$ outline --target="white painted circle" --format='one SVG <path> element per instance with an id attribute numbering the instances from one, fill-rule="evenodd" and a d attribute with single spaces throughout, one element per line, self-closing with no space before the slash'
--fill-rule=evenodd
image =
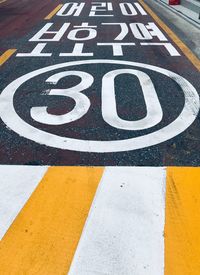
<path id="1" fill-rule="evenodd" d="M 174 137 L 186 130 L 194 121 L 198 114 L 200 106 L 199 96 L 195 88 L 185 79 L 179 75 L 168 70 L 147 64 L 126 61 L 116 60 L 101 60 L 89 60 L 68 62 L 54 65 L 39 69 L 24 75 L 15 80 L 6 87 L 0 96 L 0 116 L 4 123 L 11 129 L 20 135 L 28 139 L 47 146 L 67 150 L 102 153 L 107 152 L 115 152 L 135 150 L 158 144 Z M 151 70 L 167 76 L 175 81 L 182 89 L 185 99 L 185 103 L 182 111 L 178 117 L 170 124 L 154 132 L 141 136 L 123 140 L 106 141 L 84 140 L 80 140 L 72 138 L 58 136 L 54 134 L 48 133 L 38 129 L 30 125 L 21 119 L 16 112 L 13 105 L 13 100 L 16 90 L 25 82 L 37 76 L 47 72 L 71 66 L 84 65 L 86 64 L 114 64 L 138 67 Z"/>

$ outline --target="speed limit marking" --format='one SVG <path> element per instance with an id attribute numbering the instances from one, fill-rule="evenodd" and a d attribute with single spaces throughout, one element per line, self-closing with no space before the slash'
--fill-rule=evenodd
<path id="1" fill-rule="evenodd" d="M 95 152 L 99 153 L 127 151 L 139 149 L 158 144 L 174 137 L 186 130 L 196 119 L 200 105 L 198 93 L 191 83 L 181 76 L 175 73 L 165 69 L 151 65 L 133 62 L 117 60 L 101 60 L 88 60 L 63 63 L 36 70 L 22 76 L 11 83 L 5 88 L 0 96 L 0 114 L 1 118 L 6 125 L 21 136 L 41 144 L 60 149 L 84 152 Z M 43 131 L 32 126 L 26 122 L 17 114 L 13 105 L 13 99 L 16 91 L 22 84 L 39 75 L 59 69 L 66 68 L 69 70 L 59 73 L 53 75 L 47 80 L 55 84 L 62 78 L 70 74 L 69 66 L 89 65 L 90 64 L 110 64 L 130 66 L 133 69 L 124 69 L 111 71 L 104 75 L 102 82 L 102 115 L 106 123 L 113 127 L 133 131 L 140 129 L 147 129 L 159 123 L 162 119 L 162 110 L 153 84 L 149 76 L 140 69 L 147 69 L 164 75 L 176 82 L 182 90 L 184 98 L 184 106 L 178 117 L 172 122 L 166 126 L 158 130 L 148 134 L 123 140 L 111 140 L 107 141 L 97 140 L 85 140 L 66 137 L 63 137 Z M 116 108 L 115 89 L 115 76 L 125 73 L 136 76 L 140 83 L 145 101 L 147 112 L 146 117 L 137 121 L 126 121 L 118 117 Z M 70 113 L 63 115 L 61 120 L 63 124 L 79 119 L 86 114 L 90 106 L 90 99 L 82 92 L 87 88 L 91 86 L 93 82 L 93 76 L 85 72 L 81 72 L 79 67 L 78 71 L 71 71 L 71 75 L 78 75 L 81 79 L 81 83 L 74 87 L 64 90 L 51 90 L 50 96 L 59 95 L 59 91 L 62 95 L 73 98 L 76 104 L 74 108 Z M 31 112 L 32 118 L 43 123 L 54 125 L 60 124 L 58 117 L 48 114 L 46 110 L 46 106 L 42 107 L 32 107 Z"/>

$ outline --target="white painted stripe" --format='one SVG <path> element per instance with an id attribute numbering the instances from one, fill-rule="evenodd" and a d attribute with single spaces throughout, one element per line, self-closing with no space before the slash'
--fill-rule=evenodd
<path id="1" fill-rule="evenodd" d="M 179 52 L 178 52 L 174 46 L 170 43 L 145 43 L 147 42 L 143 43 L 144 42 L 140 43 L 140 45 L 145 46 L 164 46 L 167 50 L 171 56 L 180 56 Z"/>
<path id="2" fill-rule="evenodd" d="M 99 187 L 80 241 L 73 260 L 70 270 L 69 275 L 96 275 L 100 274 L 113 275 L 160 275 L 164 274 L 164 239 L 163 235 L 164 227 L 165 189 L 166 174 L 165 168 L 121 167 L 108 167 L 105 172 Z"/>
<path id="3" fill-rule="evenodd" d="M 1 165 L 0 168 L 0 241 L 4 235 L 20 211 L 33 192 L 44 175 L 48 167 L 42 166 L 13 166 Z"/>

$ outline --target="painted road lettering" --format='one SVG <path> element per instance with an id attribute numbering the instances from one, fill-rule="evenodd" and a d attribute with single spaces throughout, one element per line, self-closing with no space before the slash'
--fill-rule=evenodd
<path id="1" fill-rule="evenodd" d="M 2 121 L 2 138 L 10 149 L 8 155 L 2 154 L 1 162 L 31 163 L 38 162 L 38 157 L 32 155 L 32 148 L 38 148 L 40 162 L 47 164 L 76 164 L 115 165 L 122 161 L 123 165 L 151 165 L 156 161 L 160 165 L 190 163 L 188 159 L 184 157 L 185 151 L 181 149 L 173 150 L 173 143 L 178 143 L 197 135 L 196 125 L 199 109 L 199 102 L 197 72 L 185 57 L 182 52 L 149 14 L 140 1 L 114 3 L 112 2 L 81 2 L 58 3 L 47 16 L 51 21 L 39 23 L 23 40 L 23 44 L 12 58 L 16 68 L 15 73 L 10 82 L 3 81 L 1 85 L 0 106 L 0 114 Z M 12 156 L 15 145 L 8 145 L 10 139 L 5 139 L 8 134 L 15 137 L 19 142 L 28 144 L 23 149 L 23 155 L 14 160 Z M 51 151 L 50 156 L 62 155 L 62 157 L 46 158 L 46 150 Z M 196 155 L 195 149 L 189 148 L 191 155 Z M 23 70 L 18 69 L 23 63 Z M 187 74 L 188 69 L 194 74 Z M 5 75 L 7 70 L 5 65 Z M 65 150 L 65 154 L 60 153 Z"/>
<path id="2" fill-rule="evenodd" d="M 83 2 L 81 3 L 68 3 L 64 4 L 62 8 L 57 12 L 57 16 L 80 16 L 81 13 L 83 8 L 85 5 L 85 3 Z"/>
<path id="3" fill-rule="evenodd" d="M 168 40 L 165 36 L 153 22 L 149 22 L 148 24 L 138 23 L 131 23 L 128 25 L 125 23 L 110 23 L 102 22 L 100 26 L 94 25 L 90 25 L 89 22 L 83 22 L 79 25 L 73 25 L 69 23 L 63 23 L 59 29 L 55 30 L 55 23 L 48 23 L 31 38 L 30 37 L 29 42 L 45 42 L 47 43 L 38 43 L 33 50 L 29 53 L 18 53 L 16 57 L 51 57 L 53 53 L 45 53 L 44 51 L 48 46 L 47 42 L 60 42 L 62 40 L 77 41 L 74 45 L 73 51 L 70 53 L 60 53 L 59 56 L 94 56 L 94 54 L 98 54 L 99 47 L 104 46 L 111 46 L 113 49 L 113 56 L 124 56 L 123 47 L 128 46 L 148 46 L 146 45 L 164 46 L 168 53 L 172 56 L 178 56 L 180 55 L 176 49 Z M 101 31 L 102 26 L 110 31 L 112 27 L 116 28 L 120 27 L 120 33 L 115 37 L 113 37 L 113 42 L 106 42 L 106 40 L 99 40 L 99 31 Z M 97 53 L 93 52 L 88 52 L 90 53 L 83 52 L 84 47 L 87 46 L 87 41 L 96 39 L 98 43 L 95 43 Z M 129 33 L 130 30 L 134 43 L 127 42 L 117 43 L 114 41 L 124 41 Z M 140 41 L 145 41 L 154 40 L 164 42 L 162 43 L 154 42 L 146 43 Z M 69 28 L 74 28 L 70 31 Z M 68 34 L 65 33 L 68 31 Z M 82 42 L 84 43 L 77 43 Z"/>
<path id="4" fill-rule="evenodd" d="M 29 0 L 27 5 L 26 1 L 9 1 L 1 6 L 6 15 L 0 22 L 1 47 L 0 118 L 0 274 L 35 274 L 39 275 L 52 274 L 89 275 L 105 274 L 112 275 L 184 275 L 188 274 L 199 275 L 200 231 L 199 213 L 200 169 L 181 166 L 200 166 L 199 89 L 199 74 L 200 62 L 178 38 L 149 8 L 143 1 L 84 1 L 78 2 Z"/>
<path id="5" fill-rule="evenodd" d="M 112 2 L 101 2 L 95 1 L 91 3 L 91 8 L 89 14 L 90 17 L 107 17 L 114 16 L 113 11 L 113 6 Z M 81 16 L 83 11 L 86 7 L 84 2 L 78 3 L 74 2 L 70 2 L 63 5 L 63 7 L 57 12 L 57 16 L 67 17 L 70 16 Z M 125 3 L 120 3 L 119 2 L 118 7 L 120 10 L 122 15 L 127 16 L 135 16 L 139 14 L 142 15 L 147 15 L 147 14 L 143 8 L 139 3 L 135 3 L 127 2 Z"/>

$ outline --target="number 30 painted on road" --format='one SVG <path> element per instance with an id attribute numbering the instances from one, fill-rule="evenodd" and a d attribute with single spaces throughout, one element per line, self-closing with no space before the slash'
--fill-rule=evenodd
<path id="1" fill-rule="evenodd" d="M 186 79 L 175 73 L 162 68 L 146 64 L 134 62 L 118 60 L 105 60 L 90 60 L 76 61 L 58 64 L 39 69 L 24 75 L 15 80 L 6 87 L 2 92 L 0 96 L 0 116 L 3 122 L 11 129 L 20 135 L 28 139 L 44 145 L 65 150 L 102 153 L 134 150 L 143 148 L 158 144 L 172 138 L 186 130 L 194 121 L 198 114 L 200 105 L 199 96 L 195 88 Z M 80 92 L 93 84 L 93 78 L 90 74 L 80 71 L 80 65 L 93 64 L 97 66 L 108 64 L 120 65 L 132 67 L 134 69 L 120 69 L 109 72 L 105 74 L 102 80 L 102 112 L 104 120 L 109 124 L 117 128 L 129 130 L 143 129 L 154 125 L 162 119 L 162 110 L 152 83 L 148 75 L 140 70 L 140 68 L 162 74 L 177 83 L 184 98 L 184 105 L 182 110 L 177 118 L 169 124 L 151 133 L 126 139 L 118 140 L 87 140 L 64 137 L 41 130 L 29 124 L 25 121 L 17 114 L 13 105 L 13 100 L 16 92 L 22 84 L 42 74 L 60 69 L 67 68 L 68 71 L 55 74 L 48 79 L 53 79 L 55 83 L 63 77 L 73 74 L 81 78 L 81 83 L 67 90 L 51 90 L 50 96 L 54 96 L 60 94 L 73 98 L 76 104 L 73 110 L 67 114 L 63 115 L 62 122 L 67 123 L 74 121 L 86 114 L 90 106 L 90 100 Z M 114 83 L 116 76 L 127 73 L 137 76 L 143 91 L 147 111 L 147 115 L 144 119 L 136 121 L 125 121 L 117 116 Z M 47 114 L 46 107 L 39 107 L 43 109 L 31 109 L 31 115 L 37 119 L 46 123 L 50 121 L 56 123 L 60 123 L 60 119 L 51 115 Z M 78 71 L 70 71 L 70 66 L 78 66 Z"/>
<path id="2" fill-rule="evenodd" d="M 139 70 L 127 69 L 119 69 L 108 72 L 104 75 L 102 81 L 102 115 L 104 120 L 113 127 L 125 130 L 140 130 L 152 127 L 157 124 L 162 120 L 163 114 L 153 83 L 147 74 Z M 77 76 L 81 78 L 81 82 L 76 86 L 66 89 L 51 89 L 47 95 L 64 96 L 74 99 L 75 103 L 73 110 L 66 114 L 62 115 L 52 115 L 47 112 L 47 106 L 43 107 L 35 107 L 31 108 L 31 115 L 34 120 L 38 122 L 50 125 L 62 125 L 79 119 L 86 114 L 90 106 L 90 102 L 89 98 L 80 92 L 88 88 L 92 85 L 94 80 L 93 76 L 88 73 L 80 71 L 67 71 L 55 74 L 48 78 L 45 82 L 56 84 L 62 79 L 68 76 Z M 118 75 L 128 74 L 136 76 L 140 83 L 145 101 L 147 113 L 145 118 L 135 121 L 127 121 L 120 118 L 117 113 L 117 110 L 115 94 L 115 79 Z"/>

